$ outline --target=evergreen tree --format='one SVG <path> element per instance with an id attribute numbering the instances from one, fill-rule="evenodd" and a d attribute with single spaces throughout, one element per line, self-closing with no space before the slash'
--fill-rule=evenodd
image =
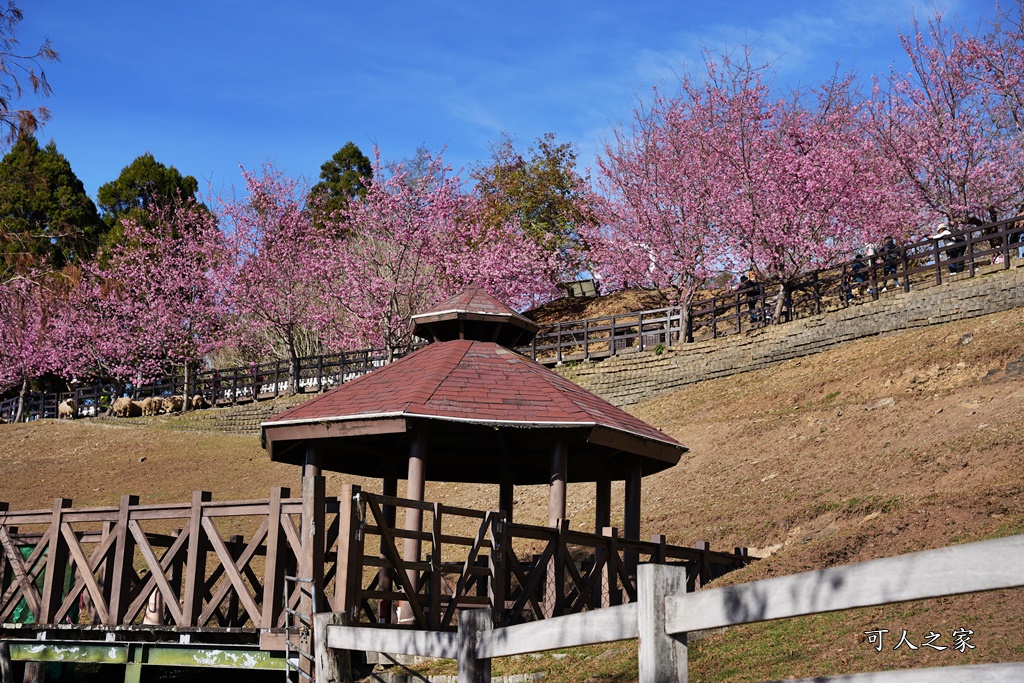
<path id="1" fill-rule="evenodd" d="M 104 225 L 93 203 L 65 157 L 59 153 L 53 140 L 42 149 L 33 135 L 22 135 L 0 163 L 0 279 L 45 264 L 50 268 L 59 269 L 69 264 L 83 261 L 91 257 L 104 231 Z"/>
<path id="2" fill-rule="evenodd" d="M 100 209 L 109 230 L 103 243 L 106 248 L 123 243 L 124 230 L 121 222 L 128 218 L 148 226 L 150 212 L 154 206 L 177 205 L 179 199 L 186 200 L 194 197 L 198 190 L 198 181 L 191 175 L 184 176 L 173 166 L 168 166 L 156 160 L 151 153 L 146 152 L 122 169 L 118 178 L 101 186 L 97 194 Z"/>
<path id="3" fill-rule="evenodd" d="M 339 214 L 347 208 L 350 201 L 356 198 L 365 196 L 367 189 L 363 181 L 372 178 L 373 168 L 370 159 L 350 140 L 322 165 L 319 176 L 321 180 L 311 188 L 311 195 L 317 210 L 321 215 Z"/>

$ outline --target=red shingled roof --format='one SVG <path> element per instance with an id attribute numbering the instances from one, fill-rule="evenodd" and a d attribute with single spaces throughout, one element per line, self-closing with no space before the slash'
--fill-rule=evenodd
<path id="1" fill-rule="evenodd" d="M 427 309 L 416 314 L 413 319 L 451 311 L 462 311 L 482 314 L 499 315 L 526 318 L 489 294 L 479 284 L 473 283 L 464 290 L 455 296 L 438 303 Z"/>
<path id="2" fill-rule="evenodd" d="M 544 367 L 495 343 L 465 340 L 431 344 L 403 358 L 277 415 L 262 425 L 267 428 L 286 425 L 384 417 L 417 417 L 485 424 L 497 423 L 518 426 L 601 426 L 686 450 L 684 446 L 658 430 Z M 444 301 L 435 310 L 450 304 Z"/>

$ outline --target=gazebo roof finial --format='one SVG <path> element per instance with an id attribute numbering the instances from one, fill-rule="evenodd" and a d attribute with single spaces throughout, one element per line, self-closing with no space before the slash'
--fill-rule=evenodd
<path id="1" fill-rule="evenodd" d="M 529 343 L 539 330 L 539 325 L 518 313 L 488 293 L 475 282 L 457 295 L 436 304 L 430 308 L 413 316 L 411 320 L 413 334 L 429 341 L 449 341 L 462 339 L 476 341 L 492 342 L 511 348 Z"/>

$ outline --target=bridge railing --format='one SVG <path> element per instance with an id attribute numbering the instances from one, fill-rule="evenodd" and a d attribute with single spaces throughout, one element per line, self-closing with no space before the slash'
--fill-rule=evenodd
<path id="1" fill-rule="evenodd" d="M 0 623 L 116 627 L 148 624 L 156 628 L 246 629 L 273 630 L 283 627 L 286 604 L 295 609 L 301 596 L 284 594 L 285 574 L 320 575 L 319 590 L 326 591 L 330 583 L 324 580 L 324 553 L 337 538 L 337 499 L 326 500 L 321 478 L 306 478 L 302 498 L 290 499 L 288 488 L 272 488 L 270 499 L 214 502 L 208 492 L 196 491 L 188 504 L 141 504 L 136 496 L 123 496 L 118 506 L 73 509 L 69 499 L 56 499 L 51 510 L 12 511 L 0 503 Z"/>

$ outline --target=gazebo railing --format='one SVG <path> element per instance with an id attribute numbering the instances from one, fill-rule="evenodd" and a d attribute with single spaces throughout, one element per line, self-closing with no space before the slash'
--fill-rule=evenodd
<path id="1" fill-rule="evenodd" d="M 688 591 L 732 570 L 746 566 L 752 559 L 742 547 L 730 553 L 711 551 L 706 542 L 695 548 L 671 545 L 660 534 L 649 541 L 622 538 L 615 528 L 605 528 L 603 535 L 571 530 L 569 520 L 560 520 L 554 528 L 507 522 L 503 513 L 468 509 L 374 494 L 347 486 L 340 497 L 338 563 L 347 567 L 348 582 L 336 589 L 336 608 L 348 614 L 351 625 L 390 625 L 429 630 L 454 630 L 457 609 L 491 606 L 497 622 L 508 625 L 636 601 L 635 561 L 685 566 L 689 573 Z M 420 510 L 424 515 L 423 531 L 406 531 L 395 524 L 399 511 Z M 420 541 L 422 554 L 415 560 L 405 560 L 398 539 Z M 344 512 L 347 495 L 352 497 L 351 511 Z M 472 535 L 464 535 L 467 528 L 477 529 Z"/>

